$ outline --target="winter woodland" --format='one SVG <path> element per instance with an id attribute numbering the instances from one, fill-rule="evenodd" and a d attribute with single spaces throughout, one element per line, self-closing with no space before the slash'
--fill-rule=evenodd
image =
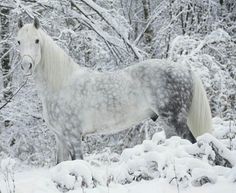
<path id="1" fill-rule="evenodd" d="M 68 192 L 72 193 L 87 192 L 125 192 L 147 192 L 151 193 L 178 192 L 219 192 L 232 193 L 236 192 L 236 0 L 231 0 L 1 0 L 0 5 L 0 164 L 0 193 L 46 193 Z M 76 63 L 97 71 L 115 71 L 149 58 L 167 59 L 191 66 L 192 70 L 199 74 L 206 90 L 213 117 L 213 133 L 197 137 L 197 143 L 193 144 L 186 140 L 176 137 L 166 139 L 161 123 L 147 119 L 139 124 L 116 133 L 102 133 L 83 136 L 83 151 L 85 155 L 84 160 L 67 161 L 56 165 L 56 143 L 54 134 L 47 127 L 42 115 L 42 104 L 32 76 L 24 76 L 20 67 L 21 60 L 17 49 L 16 34 L 18 30 L 17 24 L 19 17 L 26 23 L 32 22 L 34 17 L 38 18 L 42 27 L 65 52 L 73 58 Z"/>

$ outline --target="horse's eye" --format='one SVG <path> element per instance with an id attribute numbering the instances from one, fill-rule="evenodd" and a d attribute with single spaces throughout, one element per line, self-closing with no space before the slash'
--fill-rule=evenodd
<path id="1" fill-rule="evenodd" d="M 20 45 L 20 41 L 17 41 L 18 45 Z"/>
<path id="2" fill-rule="evenodd" d="M 37 45 L 39 43 L 39 39 L 36 39 L 35 42 Z"/>

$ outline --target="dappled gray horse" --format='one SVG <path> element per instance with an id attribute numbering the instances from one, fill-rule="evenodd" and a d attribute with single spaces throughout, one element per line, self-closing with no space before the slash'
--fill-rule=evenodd
<path id="1" fill-rule="evenodd" d="M 159 117 L 165 125 L 165 131 L 167 138 L 176 135 L 189 140 L 193 143 L 196 141 L 195 137 L 211 130 L 211 113 L 205 91 L 199 77 L 191 71 L 189 67 L 166 60 L 147 60 L 118 71 L 112 72 L 97 72 L 77 65 L 40 27 L 39 21 L 35 19 L 33 24 L 28 24 L 24 25 L 20 20 L 18 25 L 20 29 L 17 36 L 17 40 L 19 45 L 19 49 L 22 59 L 21 68 L 28 74 L 33 74 L 42 98 L 44 117 L 48 125 L 56 134 L 58 142 L 58 162 L 72 158 L 73 159 L 82 158 L 81 147 L 81 137 L 83 134 L 96 132 L 104 130 L 118 130 L 127 128 L 142 121 L 147 118 L 154 118 Z"/>

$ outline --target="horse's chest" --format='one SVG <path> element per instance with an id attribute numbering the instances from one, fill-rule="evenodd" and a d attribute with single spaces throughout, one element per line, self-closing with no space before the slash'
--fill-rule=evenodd
<path id="1" fill-rule="evenodd" d="M 66 97 L 58 93 L 56 94 L 46 98 L 44 106 L 46 114 L 49 124 L 53 126 L 54 127 L 58 127 L 55 129 L 63 129 L 61 130 L 78 128 L 81 126 L 80 116 L 78 115 L 80 114 L 79 109 L 77 104 L 76 106 L 76 101 L 71 97 Z"/>

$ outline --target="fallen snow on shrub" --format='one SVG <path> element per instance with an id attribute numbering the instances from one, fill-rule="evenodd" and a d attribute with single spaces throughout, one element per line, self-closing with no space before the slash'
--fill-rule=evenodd
<path id="1" fill-rule="evenodd" d="M 92 176 L 92 172 L 89 164 L 86 162 L 82 160 L 77 160 L 73 161 L 66 161 L 59 164 L 53 168 L 51 169 L 52 177 L 51 177 L 53 181 L 56 185 L 59 188 L 63 190 L 70 190 L 75 189 L 75 188 L 84 186 L 85 187 L 93 187 Z"/>
<path id="2" fill-rule="evenodd" d="M 133 148 L 127 148 L 120 154 L 112 153 L 109 149 L 105 149 L 101 152 L 87 156 L 85 160 L 65 161 L 49 169 L 28 169 L 23 168 L 20 170 L 18 166 L 17 172 L 12 170 L 13 166 L 20 164 L 10 159 L 2 160 L 1 169 L 0 184 L 0 193 L 7 193 L 14 190 L 17 193 L 55 193 L 60 192 L 77 193 L 84 192 L 88 193 L 107 192 L 131 193 L 144 192 L 152 193 L 153 192 L 167 193 L 178 192 L 189 192 L 193 193 L 206 192 L 219 193 L 226 189 L 225 193 L 234 193 L 236 189 L 236 155 L 234 149 L 230 149 L 225 140 L 225 133 L 235 131 L 235 126 L 228 130 L 223 131 L 223 126 L 227 128 L 229 124 L 219 119 L 215 119 L 214 124 L 216 128 L 214 132 L 215 137 L 210 134 L 205 134 L 199 137 L 197 144 L 192 144 L 188 141 L 175 136 L 167 140 L 163 131 L 155 133 L 151 140 L 144 140 L 142 144 L 134 146 Z M 232 144 L 235 146 L 234 142 L 231 140 Z"/>

